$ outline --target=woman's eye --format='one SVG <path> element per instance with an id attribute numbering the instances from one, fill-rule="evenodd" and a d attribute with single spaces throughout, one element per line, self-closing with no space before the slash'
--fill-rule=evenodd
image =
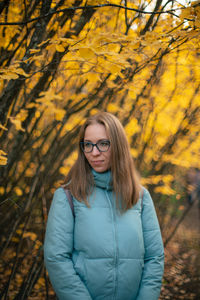
<path id="1" fill-rule="evenodd" d="M 99 148 L 105 148 L 109 147 L 109 142 L 105 141 L 104 142 L 100 142 L 99 146 L 101 147 Z"/>
<path id="2" fill-rule="evenodd" d="M 86 148 L 91 147 L 91 144 L 89 143 L 85 143 L 84 145 Z"/>

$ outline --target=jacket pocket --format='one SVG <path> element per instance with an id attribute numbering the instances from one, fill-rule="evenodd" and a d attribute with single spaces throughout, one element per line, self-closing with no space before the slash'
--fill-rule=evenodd
<path id="1" fill-rule="evenodd" d="M 83 282 L 86 283 L 86 274 L 85 267 L 84 258 L 82 254 L 80 253 L 79 253 L 75 263 L 74 266 L 74 268 L 76 272 L 80 277 Z"/>

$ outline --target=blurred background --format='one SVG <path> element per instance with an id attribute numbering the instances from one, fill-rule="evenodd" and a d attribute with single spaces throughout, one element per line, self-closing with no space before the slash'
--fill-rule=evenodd
<path id="1" fill-rule="evenodd" d="M 43 252 L 42 248 L 47 217 L 53 193 L 62 182 L 76 158 L 77 138 L 80 126 L 86 117 L 100 110 L 108 111 L 116 115 L 124 125 L 131 147 L 131 153 L 141 177 L 142 184 L 149 189 L 155 204 L 162 232 L 166 256 L 165 271 L 160 299 L 199 299 L 200 291 L 200 137 L 200 1 L 142 0 L 126 1 L 34 0 L 5 0 L 0 2 L 0 231 L 0 299 L 56 299 L 43 264 Z"/>

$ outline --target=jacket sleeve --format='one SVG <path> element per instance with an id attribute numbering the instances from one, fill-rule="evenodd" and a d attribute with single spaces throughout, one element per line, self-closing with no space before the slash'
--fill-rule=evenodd
<path id="1" fill-rule="evenodd" d="M 142 209 L 142 221 L 144 244 L 145 251 L 144 258 L 144 267 L 139 291 L 136 300 L 156 300 L 159 298 L 162 281 L 162 279 L 164 268 L 164 249 L 160 229 L 158 221 L 153 202 L 149 193 L 146 189 L 144 189 Z"/>
<path id="2" fill-rule="evenodd" d="M 48 218 L 46 231 L 44 245 L 44 258 L 46 267 L 53 287 L 59 300 L 92 300 L 92 299 L 86 287 L 79 276 L 74 269 L 73 264 L 71 257 L 73 249 L 73 240 L 74 220 L 70 206 L 65 193 L 63 189 L 59 188 L 55 193 L 53 199 L 49 213 Z"/>

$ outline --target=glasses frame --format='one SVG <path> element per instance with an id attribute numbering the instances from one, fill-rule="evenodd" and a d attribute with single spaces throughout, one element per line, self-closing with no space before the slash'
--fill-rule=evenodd
<path id="1" fill-rule="evenodd" d="M 87 142 L 83 142 L 85 141 L 80 142 L 80 144 L 81 148 L 84 153 L 91 153 L 93 150 L 95 145 L 96 147 L 99 152 L 107 152 L 109 150 L 110 146 L 110 141 L 108 140 L 100 140 L 102 141 L 98 141 L 97 143 Z M 108 149 L 103 151 L 99 149 L 98 144 L 98 143 L 102 143 L 100 142 L 108 142 L 109 144 Z M 83 145 L 86 143 L 87 143 L 92 145 L 92 147 L 91 151 L 85 151 Z"/>

